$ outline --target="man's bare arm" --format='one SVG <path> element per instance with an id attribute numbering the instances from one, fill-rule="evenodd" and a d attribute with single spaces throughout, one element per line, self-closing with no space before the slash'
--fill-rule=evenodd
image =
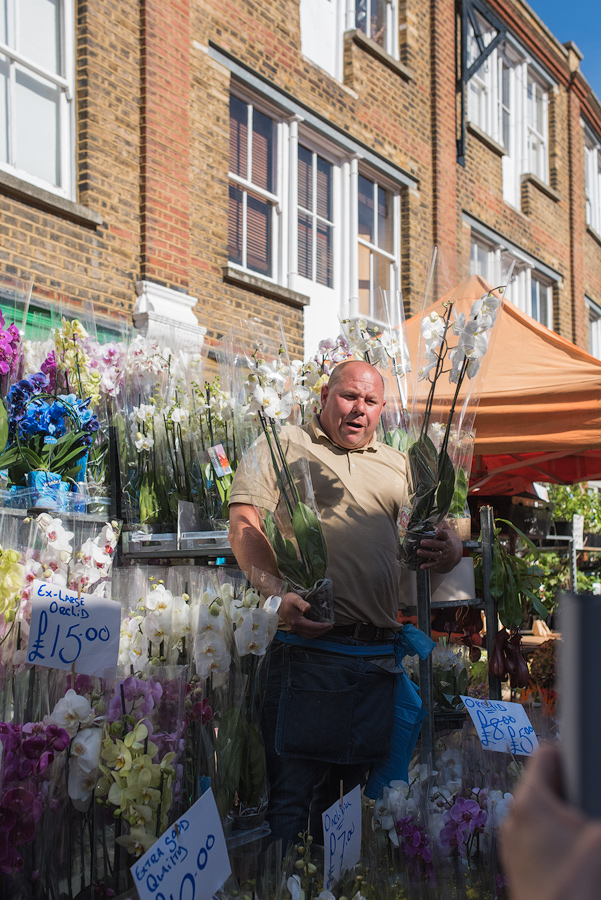
<path id="1" fill-rule="evenodd" d="M 277 593 L 282 580 L 277 568 L 276 559 L 263 527 L 263 521 L 257 509 L 249 504 L 234 503 L 230 507 L 230 525 L 229 538 L 231 547 L 239 566 L 249 580 L 264 591 L 267 589 L 270 593 Z M 318 623 L 306 618 L 306 614 L 310 609 L 310 604 L 293 591 L 283 595 L 279 611 L 280 618 L 289 626 L 292 632 L 306 638 L 315 638 L 329 630 L 331 626 Z M 269 586 L 269 578 L 273 579 L 273 592 Z M 261 584 L 256 584 L 259 573 L 261 577 Z"/>

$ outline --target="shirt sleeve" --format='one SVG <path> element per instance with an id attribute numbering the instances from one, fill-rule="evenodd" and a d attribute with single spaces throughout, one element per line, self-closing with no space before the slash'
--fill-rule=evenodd
<path id="1" fill-rule="evenodd" d="M 246 452 L 238 466 L 233 481 L 229 498 L 229 505 L 239 503 L 251 505 L 274 512 L 280 497 L 269 447 L 265 435 L 261 435 Z"/>

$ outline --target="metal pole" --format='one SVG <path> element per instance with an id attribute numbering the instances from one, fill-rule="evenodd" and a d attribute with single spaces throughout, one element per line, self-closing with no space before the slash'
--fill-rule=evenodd
<path id="1" fill-rule="evenodd" d="M 577 592 L 577 554 L 574 537 L 569 539 L 569 556 L 570 564 L 569 568 L 570 572 L 570 590 L 575 593 Z"/>
<path id="2" fill-rule="evenodd" d="M 425 714 L 421 730 L 421 754 L 422 762 L 426 762 L 434 750 L 434 720 L 432 674 L 432 658 L 429 654 L 426 660 L 419 661 L 419 672 L 420 694 Z M 418 628 L 429 636 L 431 635 L 431 597 L 430 574 L 429 570 L 418 569 L 416 573 L 417 591 L 417 622 Z"/>
<path id="3" fill-rule="evenodd" d="M 489 662 L 494 648 L 494 641 L 497 631 L 497 614 L 496 603 L 490 592 L 490 582 L 492 566 L 494 531 L 494 519 L 492 506 L 483 506 L 480 511 L 483 583 L 485 616 L 486 622 L 486 647 Z M 489 673 L 489 695 L 491 700 L 501 700 L 501 679 Z"/>

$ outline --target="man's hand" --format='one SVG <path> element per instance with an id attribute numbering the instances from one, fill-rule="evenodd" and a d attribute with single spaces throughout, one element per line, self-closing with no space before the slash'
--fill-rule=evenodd
<path id="1" fill-rule="evenodd" d="M 557 747 L 542 745 L 530 761 L 515 796 L 515 801 L 501 829 L 501 856 L 508 875 L 512 900 L 592 900 L 599 896 L 599 885 L 601 881 L 601 822 L 589 819 L 562 799 L 560 757 Z"/>
<path id="2" fill-rule="evenodd" d="M 416 554 L 424 559 L 420 569 L 430 569 L 440 574 L 448 573 L 457 565 L 462 557 L 463 549 L 462 542 L 447 522 L 443 521 L 436 527 L 436 537 L 423 539 Z"/>
<path id="3" fill-rule="evenodd" d="M 311 608 L 309 603 L 297 594 L 293 592 L 289 592 L 283 596 L 278 611 L 280 617 L 290 628 L 291 632 L 307 639 L 316 638 L 328 631 L 333 627 L 329 624 L 319 623 L 306 618 L 306 614 Z"/>

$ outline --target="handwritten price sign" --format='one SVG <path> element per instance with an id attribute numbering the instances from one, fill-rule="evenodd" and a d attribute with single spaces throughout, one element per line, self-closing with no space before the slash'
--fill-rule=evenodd
<path id="1" fill-rule="evenodd" d="M 352 868 L 359 862 L 361 849 L 361 788 L 357 786 L 342 798 L 342 806 L 339 800 L 322 814 L 324 837 L 324 889 L 329 891 L 334 884 L 338 881 L 344 871 Z"/>
<path id="2" fill-rule="evenodd" d="M 132 874 L 141 900 L 209 900 L 224 883 L 231 872 L 226 843 L 212 790 L 209 789 L 174 825 L 169 827 L 150 849 L 131 869 Z"/>
<path id="3" fill-rule="evenodd" d="M 105 670 L 116 666 L 118 657 L 121 615 L 121 604 L 93 595 L 82 594 L 51 584 L 35 580 L 32 589 L 32 615 L 27 650 L 27 662 L 51 668 L 70 670 L 74 666 L 76 672 L 91 675 L 102 674 Z"/>
<path id="4" fill-rule="evenodd" d="M 537 737 L 522 705 L 518 703 L 475 699 L 471 697 L 461 696 L 463 702 L 471 717 L 483 747 L 494 751 L 507 752 L 516 755 L 530 755 L 538 745 Z"/>

